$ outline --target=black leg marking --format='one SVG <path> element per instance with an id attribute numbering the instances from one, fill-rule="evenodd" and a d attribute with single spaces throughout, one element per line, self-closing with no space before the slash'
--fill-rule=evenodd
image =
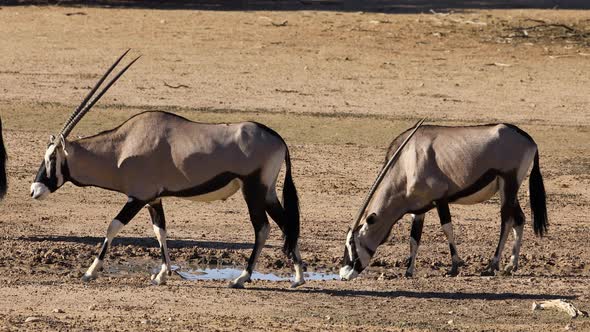
<path id="1" fill-rule="evenodd" d="M 407 266 L 405 276 L 409 278 L 409 277 L 413 277 L 414 273 L 416 256 L 421 239 L 421 237 L 423 230 L 424 218 L 424 214 L 420 215 L 414 215 L 412 222 L 411 232 L 410 247 L 410 255 L 408 258 L 406 266 Z"/>
<path id="2" fill-rule="evenodd" d="M 100 260 L 104 260 L 104 258 L 106 254 L 109 244 L 107 239 L 105 239 L 101 248 L 101 250 L 98 256 L 99 261 Z"/>
<path id="3" fill-rule="evenodd" d="M 102 269 L 102 264 L 107 252 L 109 246 L 110 246 L 113 239 L 124 225 L 128 224 L 131 219 L 138 213 L 145 204 L 144 202 L 130 198 L 124 206 L 117 216 L 110 224 L 107 230 L 107 234 L 100 252 L 91 266 L 84 275 L 82 279 L 84 281 L 88 281 L 97 278 L 97 272 Z"/>
<path id="4" fill-rule="evenodd" d="M 518 191 L 518 184 L 516 176 L 516 171 L 501 175 L 503 183 L 501 195 L 501 225 L 499 241 L 493 257 L 488 266 L 482 273 L 482 275 L 495 275 L 495 271 L 499 271 L 501 257 L 508 233 L 508 231 L 515 219 L 518 209 L 517 193 Z"/>
<path id="5" fill-rule="evenodd" d="M 411 236 L 416 242 L 418 245 L 420 242 L 423 231 L 424 217 L 418 218 L 415 217 L 413 220 L 411 230 Z"/>
<path id="6" fill-rule="evenodd" d="M 452 276 L 458 275 L 459 271 L 459 267 L 463 266 L 464 262 L 459 256 L 455 240 L 449 207 L 448 200 L 440 200 L 436 202 L 436 205 L 442 228 L 448 240 L 452 263 L 452 267 L 447 273 L 447 275 Z"/>
<path id="7" fill-rule="evenodd" d="M 250 183 L 244 185 L 244 197 L 246 201 L 251 221 L 255 231 L 255 242 L 253 250 L 249 258 L 246 270 L 251 274 L 256 263 L 258 257 L 267 239 L 269 229 L 269 225 L 264 204 L 264 198 L 266 191 L 262 185 L 258 183 Z"/>
<path id="8" fill-rule="evenodd" d="M 249 281 L 259 255 L 267 239 L 270 227 L 268 221 L 265 208 L 265 197 L 267 190 L 260 180 L 260 173 L 257 172 L 243 179 L 242 192 L 247 205 L 250 217 L 255 233 L 255 243 L 251 254 L 248 260 L 247 266 L 240 276 L 231 282 L 229 286 L 233 288 L 243 288 L 243 284 Z"/>
<path id="9" fill-rule="evenodd" d="M 451 222 L 451 217 L 448 202 L 446 201 L 437 201 L 436 204 L 437 211 L 440 219 L 441 225 L 444 225 Z"/>
<path id="10" fill-rule="evenodd" d="M 158 275 L 153 276 L 152 281 L 156 284 L 161 284 L 165 283 L 165 275 L 159 275 L 165 272 L 169 277 L 171 274 L 169 253 L 167 245 L 166 223 L 164 211 L 162 203 L 160 199 L 158 199 L 153 201 L 148 204 L 148 208 L 156 236 L 160 245 L 161 260 L 163 265 L 165 266 L 165 271 L 162 269 Z"/>
<path id="11" fill-rule="evenodd" d="M 115 218 L 125 225 L 127 225 L 138 212 L 145 206 L 146 202 L 130 198 L 122 209 Z"/>

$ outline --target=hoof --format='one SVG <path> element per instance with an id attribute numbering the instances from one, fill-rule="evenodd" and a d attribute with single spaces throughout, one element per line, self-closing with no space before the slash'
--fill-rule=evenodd
<path id="1" fill-rule="evenodd" d="M 82 281 L 85 282 L 89 282 L 93 280 L 97 279 L 97 276 L 93 275 L 88 275 L 84 274 L 81 278 Z"/>
<path id="2" fill-rule="evenodd" d="M 481 276 L 495 276 L 495 271 L 493 270 L 485 270 L 481 272 Z"/>
<path id="3" fill-rule="evenodd" d="M 458 269 L 452 268 L 452 269 L 446 272 L 445 276 L 451 277 L 455 277 L 458 276 L 459 272 Z"/>
<path id="4" fill-rule="evenodd" d="M 229 288 L 238 289 L 244 289 L 244 285 L 242 284 L 231 281 L 228 286 Z"/>
<path id="5" fill-rule="evenodd" d="M 411 261 L 411 256 L 408 256 L 408 258 L 407 256 L 403 262 L 403 266 L 407 268 L 410 267 Z"/>
<path id="6" fill-rule="evenodd" d="M 413 276 L 413 272 L 406 271 L 404 277 L 407 278 L 413 278 L 414 274 Z"/>
<path id="7" fill-rule="evenodd" d="M 517 268 L 512 265 L 507 265 L 502 272 L 502 275 L 505 276 L 512 276 L 517 270 Z"/>
<path id="8" fill-rule="evenodd" d="M 292 288 L 296 288 L 304 284 L 305 284 L 305 280 L 302 280 L 298 281 L 292 282 L 290 287 Z"/>
<path id="9" fill-rule="evenodd" d="M 157 275 L 153 274 L 150 278 L 151 280 L 151 284 L 154 285 L 158 286 L 161 285 L 165 285 L 166 283 L 166 279 L 164 278 L 162 278 Z"/>

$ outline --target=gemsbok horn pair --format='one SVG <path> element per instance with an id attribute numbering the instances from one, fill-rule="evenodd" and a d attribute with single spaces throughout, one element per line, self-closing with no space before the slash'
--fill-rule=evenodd
<path id="1" fill-rule="evenodd" d="M 416 256 L 422 232 L 425 212 L 436 208 L 450 248 L 452 267 L 448 274 L 456 275 L 460 266 L 464 264 L 459 255 L 454 239 L 449 204 L 476 204 L 486 201 L 499 191 L 501 200 L 501 220 L 500 239 L 493 257 L 482 275 L 493 275 L 498 271 L 502 252 L 510 226 L 515 239 L 509 264 L 505 268 L 505 272 L 510 273 L 518 269 L 518 260 L 525 218 L 517 197 L 518 190 L 532 164 L 529 182 L 530 202 L 535 235 L 543 236 L 547 229 L 546 195 L 539 165 L 538 148 L 531 136 L 514 125 L 498 124 L 459 127 L 427 126 L 420 127 L 422 120 L 414 128 L 403 133 L 392 141 L 386 156 L 387 162 L 368 194 L 346 238 L 344 254 L 344 264 L 340 271 L 341 278 L 345 280 L 353 279 L 367 267 L 378 246 L 386 241 L 394 224 L 403 216 L 408 213 L 413 215 L 410 243 L 410 257 L 405 276 L 413 276 Z"/>
<path id="2" fill-rule="evenodd" d="M 83 280 L 88 281 L 96 278 L 112 240 L 123 227 L 147 204 L 155 233 L 160 245 L 162 264 L 160 271 L 151 277 L 154 284 L 164 284 L 171 273 L 170 261 L 166 241 L 166 225 L 162 203 L 162 197 L 179 197 L 197 201 L 210 201 L 226 199 L 241 189 L 248 208 L 250 219 L 255 231 L 255 244 L 246 268 L 240 276 L 231 282 L 229 286 L 240 288 L 250 279 L 258 257 L 267 239 L 270 227 L 266 213 L 278 224 L 284 235 L 284 252 L 294 261 L 295 277 L 292 288 L 304 283 L 302 263 L 298 247 L 298 242 L 300 223 L 298 195 L 293 181 L 289 151 L 284 140 L 270 128 L 255 122 L 246 122 L 230 124 L 207 124 L 192 122 L 182 117 L 163 112 L 145 112 L 132 117 L 118 127 L 93 136 L 70 141 L 67 137 L 75 126 L 109 88 L 137 59 L 128 64 L 120 73 L 115 76 L 95 98 L 89 101 L 101 84 L 127 53 L 127 51 L 113 64 L 70 117 L 59 134 L 51 137 L 44 158 L 31 189 L 32 198 L 39 199 L 56 190 L 68 181 L 78 186 L 94 186 L 122 193 L 128 197 L 127 202 L 108 227 L 106 237 L 99 254 L 84 275 Z M 282 206 L 276 194 L 276 184 L 283 161 L 286 165 Z"/>

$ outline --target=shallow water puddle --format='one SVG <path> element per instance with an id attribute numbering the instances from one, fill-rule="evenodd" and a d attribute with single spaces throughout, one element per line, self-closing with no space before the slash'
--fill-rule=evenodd
<path id="1" fill-rule="evenodd" d="M 175 265 L 172 270 L 181 277 L 186 280 L 196 281 L 201 280 L 232 280 L 238 277 L 242 273 L 242 269 L 230 268 L 216 268 L 192 269 L 182 270 Z M 293 277 L 291 276 L 283 276 L 271 273 L 262 273 L 254 271 L 251 277 L 252 280 L 274 281 L 292 281 Z M 307 280 L 314 280 L 318 281 L 329 280 L 336 280 L 340 277 L 336 274 L 330 274 L 318 272 L 305 272 L 303 277 Z"/>
<path id="2" fill-rule="evenodd" d="M 183 279 L 191 281 L 208 280 L 232 280 L 236 278 L 241 274 L 243 270 L 234 266 L 210 265 L 185 265 L 187 266 L 172 265 L 171 270 Z M 150 261 L 144 260 L 133 260 L 124 262 L 117 264 L 110 264 L 105 267 L 105 271 L 112 277 L 133 275 L 141 273 L 157 274 L 161 268 Z M 281 273 L 267 273 L 254 271 L 251 280 L 274 281 L 293 281 L 293 272 Z M 314 271 L 304 272 L 304 278 L 309 281 L 316 280 L 314 281 L 340 280 L 339 276 L 335 274 Z"/>

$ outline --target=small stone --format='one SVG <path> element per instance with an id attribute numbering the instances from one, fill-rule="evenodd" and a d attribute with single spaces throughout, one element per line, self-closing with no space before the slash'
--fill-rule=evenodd
<path id="1" fill-rule="evenodd" d="M 454 314 L 454 311 L 449 311 L 448 314 Z"/>
<path id="2" fill-rule="evenodd" d="M 454 323 L 454 321 L 452 320 L 450 320 L 446 323 L 449 325 L 453 325 Z"/>
<path id="3" fill-rule="evenodd" d="M 27 317 L 24 322 L 27 323 L 36 322 L 40 321 L 40 318 L 39 317 L 31 316 L 29 317 Z"/>
<path id="4" fill-rule="evenodd" d="M 139 322 L 142 324 L 148 324 L 149 321 L 147 319 L 143 319 Z"/>
<path id="5" fill-rule="evenodd" d="M 328 321 L 331 321 L 332 319 L 332 317 L 328 315 L 324 318 Z"/>
<path id="6" fill-rule="evenodd" d="M 88 309 L 89 311 L 93 311 L 97 309 L 97 305 L 93 304 L 89 306 Z"/>
<path id="7" fill-rule="evenodd" d="M 576 328 L 573 324 L 569 323 L 565 325 L 564 329 L 569 331 L 577 329 Z"/>
<path id="8" fill-rule="evenodd" d="M 64 310 L 60 308 L 53 309 L 53 312 L 56 313 L 62 313 L 66 312 Z"/>

